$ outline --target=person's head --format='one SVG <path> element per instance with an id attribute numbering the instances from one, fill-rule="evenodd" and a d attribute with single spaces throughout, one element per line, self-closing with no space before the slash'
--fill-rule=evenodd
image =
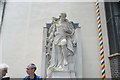
<path id="1" fill-rule="evenodd" d="M 35 65 L 36 64 L 30 63 L 32 64 L 27 65 L 26 71 L 28 75 L 33 74 L 34 74 L 37 68 Z"/>
<path id="2" fill-rule="evenodd" d="M 8 71 L 8 65 L 6 64 L 0 64 L 0 75 L 1 77 L 5 76 Z"/>

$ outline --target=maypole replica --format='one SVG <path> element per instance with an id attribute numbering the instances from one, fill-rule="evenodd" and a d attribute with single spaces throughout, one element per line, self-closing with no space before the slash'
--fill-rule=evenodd
<path id="1" fill-rule="evenodd" d="M 99 4 L 98 0 L 96 0 L 96 11 L 97 21 L 98 29 L 99 43 L 100 49 L 99 47 L 100 51 L 100 55 L 101 65 L 102 79 L 103 80 L 105 80 L 106 77 L 105 66 L 104 54 L 103 43 L 102 30 L 100 17 L 100 13 Z"/>

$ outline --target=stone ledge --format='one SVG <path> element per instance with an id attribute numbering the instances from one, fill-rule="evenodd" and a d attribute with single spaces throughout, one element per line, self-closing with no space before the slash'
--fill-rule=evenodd
<path id="1" fill-rule="evenodd" d="M 120 56 L 120 53 L 115 53 L 111 55 L 110 54 L 109 58 L 117 56 Z"/>

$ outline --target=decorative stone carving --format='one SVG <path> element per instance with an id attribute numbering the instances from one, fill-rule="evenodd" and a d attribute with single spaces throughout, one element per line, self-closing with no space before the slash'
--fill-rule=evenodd
<path id="1" fill-rule="evenodd" d="M 67 17 L 66 13 L 61 13 L 59 17 L 58 18 L 54 17 L 53 16 L 52 21 L 51 23 L 47 23 L 43 30 L 44 30 L 43 39 L 43 52 L 41 58 L 42 62 L 41 67 L 41 77 L 46 78 L 46 77 L 49 78 L 82 78 L 82 52 L 81 45 L 80 40 L 81 42 L 79 35 L 80 37 L 80 26 L 79 28 L 78 23 L 74 23 L 65 18 Z"/>

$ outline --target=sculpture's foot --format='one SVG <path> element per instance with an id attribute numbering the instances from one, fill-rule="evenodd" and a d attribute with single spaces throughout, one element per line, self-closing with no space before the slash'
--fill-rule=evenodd
<path id="1" fill-rule="evenodd" d="M 60 67 L 49 67 L 48 70 L 55 71 L 63 71 L 63 70 L 62 66 L 58 66 Z"/>
<path id="2" fill-rule="evenodd" d="M 61 71 L 63 71 L 63 67 L 61 66 L 57 67 L 56 66 L 56 70 Z"/>
<path id="3" fill-rule="evenodd" d="M 64 66 L 68 65 L 68 61 L 66 60 L 64 60 L 63 63 L 63 65 L 66 65 Z"/>

